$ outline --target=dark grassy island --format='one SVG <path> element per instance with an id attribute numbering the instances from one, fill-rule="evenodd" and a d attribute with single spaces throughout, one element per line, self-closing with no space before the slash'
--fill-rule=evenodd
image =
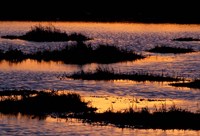
<path id="1" fill-rule="evenodd" d="M 122 113 L 121 111 L 117 112 L 108 111 L 101 113 L 96 113 L 96 108 L 90 107 L 89 108 L 88 103 L 82 101 L 80 95 L 74 93 L 70 93 L 66 94 L 65 93 L 59 94 L 54 91 L 50 92 L 40 91 L 22 90 L 20 91 L 16 90 L 13 91 L 4 91 L 0 92 L 0 113 L 7 114 L 11 114 L 15 115 L 19 113 L 23 115 L 29 115 L 33 117 L 40 117 L 40 119 L 44 119 L 48 116 L 64 118 L 75 118 L 82 119 L 83 122 L 86 122 L 91 124 L 104 125 L 112 124 L 118 127 L 124 128 L 127 127 L 131 128 L 154 129 L 187 129 L 200 130 L 200 113 L 196 113 L 192 112 L 179 108 L 174 105 L 167 109 L 164 105 L 159 109 L 156 108 L 154 111 L 150 111 L 147 107 L 145 108 L 135 110 L 131 108 Z"/>
<path id="2" fill-rule="evenodd" d="M 128 74 L 122 73 L 115 73 L 113 69 L 110 68 L 98 67 L 95 72 L 86 72 L 82 71 L 75 73 L 74 73 L 71 75 L 66 75 L 66 77 L 75 79 L 92 80 L 118 80 L 122 79 L 123 80 L 127 80 L 142 81 L 153 81 L 162 82 L 166 81 L 170 82 L 173 81 L 177 81 L 184 80 L 176 77 L 172 77 L 163 75 L 155 75 L 147 73 L 134 73 L 136 72 L 130 73 L 126 73 Z"/>
<path id="3" fill-rule="evenodd" d="M 0 50 L 0 60 L 6 60 L 11 62 L 16 63 L 20 62 L 26 59 L 27 59 L 27 55 L 20 50 L 16 49 L 10 49 L 7 51 Z"/>
<path id="4" fill-rule="evenodd" d="M 86 114 L 88 113 L 81 115 L 76 115 L 73 117 L 83 119 L 84 122 L 87 122 L 92 124 L 105 125 L 113 124 L 114 125 L 121 128 L 129 128 L 150 129 L 165 129 L 163 130 L 170 129 L 186 129 L 199 130 L 200 128 L 200 113 L 195 113 L 179 108 L 175 107 L 177 106 L 173 106 L 168 109 L 164 108 L 165 109 L 159 109 L 155 111 L 151 112 L 146 108 L 142 108 L 142 109 L 138 111 L 134 111 L 133 109 L 130 109 L 124 112 L 116 112 L 108 111 L 103 113 L 99 113 L 91 114 L 92 113 Z"/>
<path id="5" fill-rule="evenodd" d="M 175 47 L 161 46 L 157 46 L 153 48 L 147 51 L 150 51 L 148 52 L 159 53 L 172 53 L 176 54 L 185 53 L 196 52 L 191 48 L 185 48 Z"/>
<path id="6" fill-rule="evenodd" d="M 200 39 L 189 37 L 184 37 L 182 38 L 176 38 L 172 40 L 174 41 L 200 41 Z"/>
<path id="7" fill-rule="evenodd" d="M 49 92 L 41 91 L 39 92 L 35 91 L 23 90 L 17 91 L 19 90 L 15 90 L 13 91 L 4 91 L 0 92 L 0 112 L 5 113 L 11 113 L 15 114 L 20 113 L 24 114 L 37 115 L 45 115 L 55 113 L 69 113 L 71 112 L 76 113 L 89 112 L 93 112 L 97 109 L 96 108 L 92 108 L 87 106 L 88 103 L 82 101 L 80 97 L 80 95 L 73 93 L 63 94 L 59 94 L 54 91 Z"/>
<path id="8" fill-rule="evenodd" d="M 40 61 L 42 60 L 47 61 L 51 61 L 49 60 L 56 61 L 62 61 L 67 64 L 77 64 L 96 63 L 100 63 L 105 64 L 118 62 L 125 61 L 129 61 L 146 58 L 144 56 L 134 53 L 131 51 L 124 50 L 119 48 L 115 46 L 104 45 L 100 45 L 96 48 L 92 48 L 91 45 L 87 45 L 82 42 L 78 42 L 76 45 L 68 46 L 65 48 L 61 50 L 54 50 L 52 51 L 48 50 L 40 51 L 30 54 L 26 54 L 21 51 L 22 50 L 15 49 L 11 49 L 5 52 L 4 53 L 1 49 L 0 52 L 0 60 L 4 60 L 3 59 L 14 62 L 21 61 L 27 59 L 32 59 Z"/>
<path id="9" fill-rule="evenodd" d="M 89 40 L 91 39 L 81 34 L 75 33 L 69 35 L 65 32 L 63 32 L 59 29 L 58 29 L 53 26 L 43 26 L 39 25 L 31 28 L 31 30 L 27 32 L 23 35 L 19 36 L 9 35 L 3 36 L 0 38 L 13 39 L 20 39 L 30 41 L 41 42 L 45 42 L 62 41 L 84 41 Z"/>
<path id="10" fill-rule="evenodd" d="M 176 83 L 171 83 L 170 85 L 177 87 L 186 87 L 191 88 L 200 89 L 200 80 L 198 79 L 195 80 L 190 82 Z"/>
<path id="11" fill-rule="evenodd" d="M 68 46 L 64 49 L 60 51 L 48 51 L 38 52 L 29 57 L 37 60 L 60 60 L 64 62 L 65 63 L 77 64 L 96 63 L 100 63 L 105 64 L 118 62 L 125 61 L 130 61 L 144 58 L 144 56 L 131 52 L 132 51 L 123 50 L 115 46 L 107 45 L 100 45 L 96 48 L 95 49 L 90 46 L 92 45 L 87 45 L 82 42 L 78 42 L 77 45 L 72 46 Z"/>

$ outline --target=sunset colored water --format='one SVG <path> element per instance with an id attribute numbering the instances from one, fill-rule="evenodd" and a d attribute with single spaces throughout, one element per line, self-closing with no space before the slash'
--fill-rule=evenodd
<path id="1" fill-rule="evenodd" d="M 171 87 L 168 82 L 138 82 L 127 80 L 97 81 L 76 80 L 65 78 L 65 75 L 82 70 L 87 71 L 92 71 L 99 66 L 107 66 L 123 73 L 135 72 L 139 72 L 157 74 L 161 74 L 185 78 L 189 80 L 195 79 L 200 77 L 199 69 L 200 67 L 200 41 L 194 41 L 186 42 L 174 41 L 171 39 L 182 37 L 187 37 L 200 38 L 200 25 L 157 24 L 121 23 L 67 22 L 0 22 L 0 36 L 7 35 L 19 35 L 23 34 L 33 26 L 40 24 L 43 25 L 52 25 L 68 33 L 79 32 L 94 39 L 85 43 L 94 46 L 101 44 L 106 44 L 113 45 L 145 55 L 147 57 L 141 60 L 115 63 L 109 64 L 96 64 L 96 63 L 81 65 L 64 64 L 63 62 L 45 61 L 38 62 L 30 59 L 17 63 L 8 62 L 4 60 L 0 61 L 0 91 L 7 89 L 9 90 L 16 89 L 50 90 L 76 92 L 80 94 L 85 101 L 90 101 L 91 105 L 98 108 L 98 112 L 102 112 L 111 109 L 115 111 L 124 110 L 131 107 L 136 108 L 148 107 L 153 110 L 156 107 L 164 105 L 170 106 L 174 104 L 179 107 L 193 111 L 200 110 L 200 90 L 198 89 Z M 166 135 L 199 135 L 199 131 L 163 130 L 149 130 L 127 129 L 120 129 L 113 126 L 94 126 L 75 120 L 66 121 L 49 118 L 45 120 L 28 119 L 20 116 L 18 118 L 2 115 L 0 117 L 0 131 L 4 134 L 18 135 L 22 134 L 49 135 L 53 134 L 58 135 L 136 135 L 140 136 L 145 135 L 155 135 L 159 136 Z M 28 53 L 46 49 L 52 50 L 56 49 L 60 49 L 66 46 L 75 44 L 71 41 L 67 42 L 29 42 L 21 40 L 10 40 L 0 38 L 0 49 L 5 50 L 12 48 L 16 48 Z M 150 53 L 147 50 L 158 45 L 164 45 L 174 47 L 180 47 L 191 48 L 198 52 L 183 54 L 168 54 Z M 26 122 L 31 122 L 32 125 L 26 126 Z M 22 127 L 25 131 L 20 131 Z"/>

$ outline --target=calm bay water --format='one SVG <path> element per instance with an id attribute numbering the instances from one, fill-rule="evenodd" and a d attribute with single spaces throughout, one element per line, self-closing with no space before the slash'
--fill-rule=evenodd
<path id="1" fill-rule="evenodd" d="M 104 111 L 111 107 L 115 110 L 122 110 L 134 106 L 151 108 L 155 105 L 159 106 L 164 103 L 169 106 L 173 104 L 194 111 L 199 110 L 200 98 L 200 89 L 195 89 L 171 87 L 165 82 L 161 83 L 153 82 L 138 82 L 118 80 L 114 81 L 88 81 L 67 79 L 63 79 L 63 75 L 75 72 L 81 70 L 94 70 L 99 64 L 73 65 L 68 65 L 61 62 L 39 62 L 32 60 L 28 60 L 18 63 L 13 63 L 5 61 L 0 61 L 0 91 L 7 89 L 17 89 L 56 90 L 66 90 L 72 92 L 79 92 L 85 101 L 91 101 L 93 106 L 98 107 L 100 112 Z M 187 37 L 200 38 L 200 25 L 157 24 L 114 23 L 100 23 L 68 22 L 0 22 L 0 36 L 7 35 L 21 35 L 28 31 L 32 26 L 40 24 L 43 25 L 52 25 L 68 33 L 79 32 L 95 39 L 85 42 L 94 46 L 101 44 L 110 44 L 138 52 L 150 57 L 141 60 L 109 64 L 114 70 L 122 72 L 147 72 L 155 74 L 166 74 L 174 76 L 178 76 L 190 79 L 200 78 L 200 52 L 177 55 L 171 54 L 160 54 L 150 53 L 145 51 L 157 45 L 163 45 L 177 47 L 190 47 L 197 51 L 200 51 L 200 41 L 186 42 L 171 41 L 172 39 L 180 37 Z M 1 115 L 0 118 L 0 133 L 11 135 L 23 135 L 27 133 L 38 135 L 49 135 L 53 134 L 58 135 L 110 135 L 114 133 L 121 135 L 159 135 L 199 135 L 199 131 L 183 131 L 173 130 L 175 131 L 149 130 L 126 129 L 122 130 L 111 126 L 106 127 L 94 126 L 75 121 L 69 122 L 53 120 L 50 119 L 45 121 L 37 120 L 32 120 L 25 118 L 15 118 Z M 29 42 L 21 40 L 10 40 L 0 38 L 0 49 L 7 50 L 10 48 L 17 48 L 27 52 L 33 52 L 38 50 L 49 49 L 51 50 L 65 47 L 65 46 L 74 44 L 74 42 L 53 42 L 47 43 Z M 156 101 L 140 101 L 136 104 L 132 102 L 141 99 L 153 99 Z M 32 122 L 32 125 L 24 126 L 28 122 Z M 21 128 L 25 129 L 22 132 Z"/>

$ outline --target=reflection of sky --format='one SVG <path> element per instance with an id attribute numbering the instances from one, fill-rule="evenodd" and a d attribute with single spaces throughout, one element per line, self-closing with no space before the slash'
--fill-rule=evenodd
<path id="1" fill-rule="evenodd" d="M 189 110 L 195 112 L 198 110 L 200 110 L 200 107 L 198 102 L 193 102 L 185 100 L 171 99 L 145 99 L 141 97 L 124 97 L 114 96 L 116 97 L 108 96 L 90 96 L 88 97 L 84 97 L 82 98 L 86 101 L 88 101 L 91 103 L 90 105 L 97 108 L 98 109 L 97 112 L 104 112 L 108 110 L 110 110 L 114 112 L 121 111 L 125 111 L 131 108 L 135 111 L 139 111 L 143 108 L 148 108 L 150 112 L 156 112 L 154 111 L 164 108 L 162 107 L 166 107 L 166 110 L 169 110 L 169 108 L 175 105 L 177 108 L 181 107 L 184 109 Z"/>
<path id="2" fill-rule="evenodd" d="M 52 71 L 67 72 L 74 71 L 79 68 L 78 67 L 77 65 L 71 65 L 65 66 L 62 62 L 58 62 L 48 61 L 50 62 L 41 61 L 41 62 L 33 60 L 28 59 L 18 63 L 14 63 L 3 60 L 4 61 L 0 61 L 0 71 L 38 71 L 36 72 L 41 71 L 54 72 Z"/>

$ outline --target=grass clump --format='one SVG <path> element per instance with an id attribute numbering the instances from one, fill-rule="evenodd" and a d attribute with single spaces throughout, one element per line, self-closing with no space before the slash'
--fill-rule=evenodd
<path id="1" fill-rule="evenodd" d="M 172 40 L 174 41 L 200 41 L 200 39 L 189 37 L 179 37 L 181 38 L 176 38 Z"/>
<path id="2" fill-rule="evenodd" d="M 172 53 L 176 54 L 183 53 L 188 53 L 193 52 L 195 51 L 191 48 L 185 48 L 175 47 L 161 46 L 157 46 L 153 48 L 147 51 L 150 51 L 148 52 L 159 53 Z"/>
<path id="3" fill-rule="evenodd" d="M 74 63 L 74 62 L 79 64 L 92 63 L 99 63 L 104 64 L 120 62 L 125 61 L 130 61 L 144 58 L 144 56 L 137 54 L 131 51 L 127 51 L 119 48 L 115 46 L 109 45 L 98 45 L 96 49 L 92 48 L 89 44 L 88 46 L 83 43 L 78 43 L 76 46 L 70 47 L 69 48 L 65 50 L 67 56 L 64 58 L 66 58 L 65 61 L 67 63 Z"/>
<path id="4" fill-rule="evenodd" d="M 118 47 L 106 45 L 100 45 L 95 49 L 94 49 L 89 45 L 87 45 L 82 42 L 78 42 L 77 44 L 72 46 L 68 46 L 62 50 L 58 50 L 50 51 L 46 50 L 46 51 L 37 52 L 33 54 L 30 55 L 31 60 L 32 59 L 41 60 L 47 60 L 62 61 L 67 64 L 79 64 L 96 63 L 100 63 L 105 64 L 118 62 L 122 61 L 126 61 L 140 59 L 144 58 L 144 56 L 136 54 L 136 53 L 120 50 Z"/>
<path id="5" fill-rule="evenodd" d="M 82 101 L 80 95 L 76 94 L 77 93 L 59 94 L 54 91 L 47 92 L 43 91 L 38 92 L 34 91 L 20 90 L 22 91 L 13 90 L 15 91 L 4 91 L 0 93 L 1 97 L 0 106 L 0 112 L 3 113 L 13 113 L 32 114 L 41 115 L 55 113 L 70 113 L 68 112 L 76 113 L 89 112 L 93 112 L 97 109 L 91 107 L 87 107 L 88 103 Z"/>
<path id="6" fill-rule="evenodd" d="M 4 59 L 10 61 L 15 61 L 28 59 L 32 59 L 40 61 L 42 60 L 47 61 L 51 61 L 49 60 L 56 61 L 62 61 L 67 64 L 79 64 L 96 63 L 100 63 L 104 64 L 113 63 L 124 61 L 130 61 L 145 58 L 144 56 L 134 53 L 130 51 L 123 50 L 115 46 L 104 45 L 100 45 L 96 48 L 92 48 L 91 45 L 86 45 L 85 43 L 81 42 L 77 42 L 77 45 L 67 46 L 63 49 L 59 50 L 48 50 L 38 51 L 34 53 L 28 54 L 23 53 L 21 50 L 15 49 L 10 49 L 6 52 L 0 51 L 0 60 Z"/>
<path id="7" fill-rule="evenodd" d="M 89 40 L 91 39 L 81 34 L 75 33 L 69 35 L 65 32 L 61 31 L 61 30 L 56 28 L 53 26 L 48 26 L 36 25 L 38 26 L 31 27 L 31 30 L 27 32 L 23 35 L 19 36 L 10 35 L 2 36 L 2 38 L 13 39 L 19 39 L 31 41 L 40 42 L 45 42 L 62 41 L 70 41 L 68 40 L 77 41 L 84 41 Z"/>
<path id="8" fill-rule="evenodd" d="M 186 87 L 191 88 L 200 89 L 200 79 L 195 79 L 197 80 L 194 80 L 190 82 L 174 83 L 169 84 L 176 87 Z"/>
<path id="9" fill-rule="evenodd" d="M 70 75 L 66 75 L 66 77 L 75 79 L 92 80 L 125 80 L 142 81 L 156 81 L 160 82 L 167 81 L 177 81 L 184 80 L 176 77 L 173 77 L 161 75 L 155 75 L 147 73 L 134 73 L 136 72 L 130 73 L 116 73 L 115 74 L 114 69 L 107 67 L 99 67 L 93 72 L 86 72 L 82 71 L 74 73 Z"/>
<path id="10" fill-rule="evenodd" d="M 112 124 L 118 127 L 123 128 L 129 127 L 129 128 L 150 129 L 187 129 L 200 130 L 200 115 L 199 113 L 195 113 L 179 108 L 175 106 L 171 106 L 169 109 L 165 108 L 162 108 L 152 112 L 146 107 L 142 108 L 141 110 L 135 111 L 131 107 L 130 109 L 125 111 L 126 112 L 114 112 L 110 111 L 110 110 L 103 113 L 88 114 L 78 115 L 74 117 L 77 118 L 83 119 L 84 122 L 89 122 L 87 123 L 96 124 L 94 123 L 105 125 Z"/>
<path id="11" fill-rule="evenodd" d="M 21 51 L 22 50 L 10 48 L 6 51 L 0 50 L 0 60 L 6 60 L 13 63 L 17 63 L 22 61 L 26 59 L 27 59 L 27 58 L 26 54 Z"/>

